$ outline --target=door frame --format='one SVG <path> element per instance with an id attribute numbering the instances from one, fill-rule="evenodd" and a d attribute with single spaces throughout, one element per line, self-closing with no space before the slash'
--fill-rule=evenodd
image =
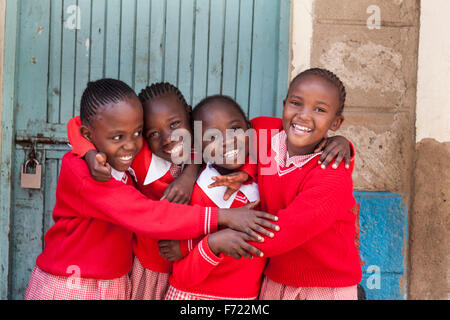
<path id="1" fill-rule="evenodd" d="M 18 21 L 19 3 L 15 1 L 0 0 L 0 6 L 2 15 L 0 23 L 4 31 L 3 44 L 3 73 L 0 80 L 2 89 L 1 120 L 1 125 L 0 179 L 0 284 L 0 300 L 8 299 L 9 295 L 9 265 L 10 225 L 12 209 L 12 186 L 11 173 L 14 145 L 14 124 L 15 90 L 16 64 L 17 50 Z"/>
<path id="2" fill-rule="evenodd" d="M 10 296 L 9 280 L 10 268 L 10 235 L 13 198 L 12 163 L 14 158 L 15 130 L 16 84 L 18 51 L 19 20 L 20 2 L 16 1 L 0 0 L 0 49 L 0 62 L 3 66 L 3 71 L 0 65 L 0 190 L 0 300 L 7 300 Z M 313 19 L 311 14 L 314 0 L 303 0 L 299 1 L 290 1 L 289 32 L 289 63 L 288 76 L 290 80 L 299 70 L 308 68 L 310 63 Z"/>

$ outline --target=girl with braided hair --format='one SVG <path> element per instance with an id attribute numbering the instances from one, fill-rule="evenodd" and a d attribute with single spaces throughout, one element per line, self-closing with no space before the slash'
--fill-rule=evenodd
<path id="1" fill-rule="evenodd" d="M 265 152 L 258 152 L 259 157 L 255 177 L 259 187 L 261 209 L 278 216 L 280 229 L 273 238 L 266 237 L 262 243 L 248 242 L 263 251 L 267 260 L 259 300 L 316 300 L 357 299 L 357 286 L 362 276 L 358 250 L 355 244 L 355 216 L 352 209 L 355 204 L 352 187 L 353 158 L 351 157 L 348 170 L 343 165 L 323 168 L 317 160 L 322 158 L 323 153 L 317 146 L 327 134 L 328 130 L 337 131 L 344 120 L 342 115 L 346 95 L 344 86 L 338 77 L 328 70 L 315 68 L 301 73 L 291 81 L 285 101 L 284 99 L 283 119 L 264 117 L 255 118 L 251 122 L 258 135 L 258 148 L 266 147 Z M 215 245 L 208 259 L 215 267 L 219 267 L 228 246 L 224 243 L 219 246 Z M 169 293 L 178 298 L 184 298 L 187 294 L 178 295 L 176 290 L 170 288 Z M 270 135 L 260 135 L 261 130 L 271 130 Z M 209 239 L 223 231 L 219 231 L 207 237 Z M 228 236 L 232 236 L 233 230 L 228 230 Z M 267 143 L 261 143 L 261 139 L 267 139 Z M 342 151 L 344 145 L 338 142 Z M 265 155 L 268 159 L 260 156 Z"/>
<path id="2" fill-rule="evenodd" d="M 268 139 L 267 149 L 271 162 L 276 164 L 275 172 L 266 170 L 270 164 L 258 161 L 258 182 L 261 200 L 261 209 L 279 217 L 280 230 L 273 239 L 267 238 L 261 243 L 249 242 L 264 252 L 265 256 L 269 258 L 264 273 L 265 277 L 261 289 L 260 300 L 332 300 L 341 299 L 350 300 L 357 299 L 357 286 L 362 276 L 358 250 L 355 244 L 355 215 L 352 211 L 354 204 L 352 174 L 354 162 L 352 157 L 349 170 L 342 167 L 322 169 L 316 159 L 321 157 L 321 152 L 317 152 L 316 146 L 327 134 L 328 130 L 334 131 L 338 130 L 344 119 L 342 114 L 345 102 L 346 94 L 344 85 L 336 75 L 326 69 L 314 68 L 300 73 L 291 81 L 287 96 L 283 102 L 282 131 Z"/>
<path id="3" fill-rule="evenodd" d="M 26 299 L 101 300 L 130 299 L 132 286 L 129 275 L 133 262 L 133 243 L 135 234 L 153 239 L 176 238 L 180 240 L 194 238 L 214 231 L 220 226 L 225 226 L 249 233 L 252 239 L 257 240 L 261 237 L 256 233 L 269 234 L 265 228 L 276 229 L 275 225 L 264 219 L 277 219 L 274 216 L 247 208 L 227 209 L 185 205 L 149 198 L 136 190 L 136 185 L 143 184 L 148 177 L 150 181 L 156 176 L 149 174 L 139 181 L 139 168 L 132 170 L 131 165 L 139 156 L 146 160 L 147 155 L 141 153 L 143 144 L 142 133 L 144 126 L 142 105 L 134 91 L 122 81 L 111 79 L 103 79 L 89 83 L 83 94 L 80 107 L 81 123 L 79 133 L 91 148 L 95 148 L 105 160 L 105 167 L 109 168 L 111 177 L 108 181 L 100 182 L 93 178 L 86 162 L 72 152 L 66 153 L 63 158 L 56 193 L 56 202 L 53 212 L 54 225 L 46 232 L 44 249 L 37 259 L 26 292 Z M 244 249 L 256 254 L 260 253 L 256 248 L 246 245 Z M 81 149 L 75 142 L 74 147 Z"/>

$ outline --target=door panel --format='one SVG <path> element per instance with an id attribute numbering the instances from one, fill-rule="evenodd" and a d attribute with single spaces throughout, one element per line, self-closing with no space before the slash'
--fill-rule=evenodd
<path id="1" fill-rule="evenodd" d="M 262 115 L 280 115 L 282 97 L 286 93 L 288 81 L 289 23 L 290 0 L 255 0 L 17 0 L 17 8 L 7 1 L 7 15 L 17 15 L 17 36 L 14 105 L 14 139 L 11 189 L 13 193 L 11 223 L 9 289 L 9 298 L 22 299 L 36 256 L 43 250 L 43 236 L 52 224 L 51 214 L 55 201 L 55 191 L 62 155 L 67 151 L 66 122 L 79 112 L 79 102 L 87 82 L 105 77 L 118 78 L 126 82 L 138 92 L 152 82 L 167 81 L 179 87 L 188 102 L 193 106 L 207 95 L 222 93 L 234 97 L 251 117 Z M 38 159 L 42 166 L 42 188 L 38 190 L 20 189 L 20 166 L 26 159 L 32 145 L 36 147 Z"/>

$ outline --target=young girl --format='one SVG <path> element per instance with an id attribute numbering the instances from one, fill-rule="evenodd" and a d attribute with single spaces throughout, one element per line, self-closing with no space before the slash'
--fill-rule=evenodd
<path id="1" fill-rule="evenodd" d="M 255 245 L 269 258 L 259 299 L 357 299 L 356 285 L 360 282 L 362 276 L 358 252 L 354 242 L 355 236 L 355 216 L 351 210 L 355 203 L 352 192 L 352 170 L 346 170 L 341 166 L 334 170 L 330 169 L 322 170 L 315 160 L 321 153 L 314 153 L 315 145 L 327 134 L 328 130 L 336 131 L 344 120 L 342 115 L 346 95 L 344 86 L 337 76 L 327 70 L 315 68 L 304 71 L 292 80 L 284 104 L 282 124 L 284 130 L 268 139 L 268 156 L 277 169 L 273 172 L 267 169 L 271 165 L 258 161 L 258 181 L 261 198 L 261 209 L 277 215 L 279 219 L 280 230 L 273 239 L 266 238 L 264 242 Z"/>
<path id="2" fill-rule="evenodd" d="M 192 300 L 215 299 L 257 299 L 259 292 L 262 274 L 265 264 L 265 259 L 258 257 L 251 259 L 238 259 L 242 256 L 252 257 L 243 250 L 236 254 L 228 250 L 236 242 L 243 242 L 248 238 L 238 233 L 231 233 L 226 229 L 188 243 L 189 254 L 182 259 L 175 262 L 169 281 L 171 285 L 166 296 L 167 300 L 182 299 Z M 212 139 L 203 139 L 202 146 L 204 157 L 207 162 L 194 187 L 191 204 L 224 208 L 240 207 L 252 202 L 259 200 L 258 186 L 253 182 L 243 184 L 237 192 L 233 193 L 228 200 L 223 200 L 226 187 L 207 188 L 213 182 L 212 177 L 220 175 L 227 175 L 241 170 L 244 159 L 248 159 L 248 137 L 243 133 L 251 127 L 239 105 L 231 98 L 217 95 L 206 98 L 197 105 L 192 116 L 194 121 L 202 121 L 202 137 L 206 136 L 208 131 L 214 130 L 213 134 L 219 134 Z M 230 138 L 230 131 L 235 131 L 238 133 Z"/>
<path id="3" fill-rule="evenodd" d="M 133 232 L 156 238 L 176 237 L 180 239 L 192 238 L 216 229 L 218 225 L 226 225 L 243 231 L 248 229 L 259 230 L 261 225 L 269 227 L 268 221 L 260 221 L 257 217 L 276 218 L 270 215 L 245 209 L 223 210 L 194 206 L 189 206 L 148 199 L 134 188 L 133 175 L 130 165 L 142 146 L 143 111 L 139 100 L 133 90 L 120 80 L 103 79 L 89 84 L 82 96 L 80 110 L 82 125 L 80 129 L 83 136 L 94 144 L 99 151 L 105 154 L 113 178 L 106 182 L 97 182 L 93 180 L 84 161 L 68 152 L 63 158 L 56 194 L 57 199 L 53 213 L 54 224 L 45 235 L 45 245 L 43 253 L 37 258 L 26 293 L 25 299 L 128 299 L 130 295 L 130 281 L 128 275 L 132 265 L 132 244 Z M 178 212 L 185 212 L 186 216 L 180 216 Z"/>
<path id="4" fill-rule="evenodd" d="M 174 86 L 168 83 L 156 83 L 143 89 L 139 95 L 144 111 L 144 136 L 146 143 L 131 165 L 136 174 L 138 190 L 151 199 L 158 200 L 165 198 L 171 202 L 182 203 L 189 203 L 190 195 L 198 173 L 199 165 L 188 165 L 182 171 L 182 164 L 176 164 L 172 162 L 172 154 L 175 149 L 177 154 L 190 153 L 190 150 L 185 152 L 181 141 L 171 141 L 170 137 L 175 130 L 182 129 L 190 132 L 190 108 L 179 90 Z M 159 300 L 163 299 L 168 287 L 168 279 L 172 264 L 159 254 L 157 240 L 141 235 L 135 235 L 133 246 L 134 260 L 131 275 L 132 293 L 131 300 Z M 82 155 L 88 151 L 96 148 L 91 144 L 87 144 L 78 133 L 79 129 L 75 122 L 71 122 L 67 125 L 71 134 L 70 140 L 74 147 L 75 152 Z M 96 150 L 92 155 L 89 151 L 87 161 L 93 176 L 98 180 L 108 179 L 109 173 L 107 167 L 97 164 L 96 157 L 99 157 Z"/>
<path id="5" fill-rule="evenodd" d="M 181 255 L 189 254 L 183 259 L 175 262 L 172 274 L 169 280 L 171 284 L 166 299 L 256 299 L 260 289 L 262 274 L 266 261 L 262 257 L 236 260 L 242 256 L 252 258 L 245 251 L 240 254 L 230 254 L 229 249 L 233 247 L 233 243 L 246 240 L 239 237 L 238 233 L 226 229 L 214 233 L 200 240 L 188 241 L 181 241 Z M 226 199 L 223 198 L 226 191 L 225 186 L 210 188 L 216 176 L 226 177 L 238 172 L 251 172 L 249 162 L 249 139 L 252 135 L 244 134 L 253 125 L 246 120 L 245 115 L 240 107 L 233 99 L 223 96 L 212 96 L 205 99 L 196 106 L 193 113 L 193 119 L 202 122 L 203 134 L 209 130 L 213 130 L 226 140 L 220 139 L 211 142 L 203 140 L 203 147 L 204 159 L 208 162 L 198 179 L 194 188 L 191 203 L 222 208 L 237 207 L 259 198 L 257 186 L 252 180 L 241 186 Z M 160 246 L 162 255 L 172 260 L 181 258 L 169 241 Z M 237 132 L 235 141 L 227 138 L 226 132 L 233 131 Z M 338 151 L 344 150 L 348 145 L 347 140 L 343 146 L 338 145 Z M 251 122 L 258 121 L 258 117 Z M 279 129 L 279 126 L 272 129 Z"/>

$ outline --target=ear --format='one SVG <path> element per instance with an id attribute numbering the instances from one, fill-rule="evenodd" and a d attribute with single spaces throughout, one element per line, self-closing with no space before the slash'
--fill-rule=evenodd
<path id="1" fill-rule="evenodd" d="M 283 108 L 284 108 L 286 103 L 286 99 L 284 99 L 283 102 Z"/>
<path id="2" fill-rule="evenodd" d="M 193 113 L 192 112 L 192 108 L 189 104 L 186 109 L 189 114 Z"/>
<path id="3" fill-rule="evenodd" d="M 335 131 L 337 131 L 340 127 L 344 120 L 344 117 L 341 115 L 337 115 L 339 116 L 336 116 L 333 122 L 330 127 L 330 130 Z"/>
<path id="4" fill-rule="evenodd" d="M 92 132 L 90 128 L 84 125 L 81 125 L 80 128 L 80 132 L 83 137 L 92 143 Z"/>

